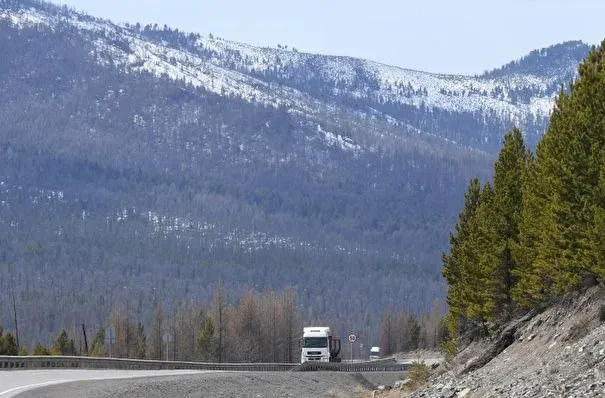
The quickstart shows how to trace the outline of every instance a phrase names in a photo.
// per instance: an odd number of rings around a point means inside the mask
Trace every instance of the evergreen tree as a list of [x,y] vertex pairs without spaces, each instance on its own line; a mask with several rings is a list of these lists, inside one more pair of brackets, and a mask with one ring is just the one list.
[[0,355],[7,355],[14,356],[18,355],[18,349],[15,338],[14,338],[13,334],[9,332],[5,334],[3,332],[3,328],[4,327],[0,326]]
[[198,346],[201,358],[205,360],[212,359],[213,355],[211,354],[215,351],[214,332],[214,326],[212,320],[213,319],[209,317],[205,320],[203,328],[198,340]]
[[105,334],[105,330],[101,325],[97,331],[94,338],[93,337],[92,345],[91,356],[96,357],[104,356],[103,355]]
[[51,355],[51,354],[47,347],[43,346],[39,343],[35,346],[35,347],[32,353],[32,355],[37,356],[41,356],[45,355],[46,356]]
[[493,242],[499,264],[493,271],[496,279],[493,292],[496,317],[501,320],[506,320],[511,314],[513,310],[513,302],[511,294],[514,283],[514,277],[513,270],[517,267],[512,254],[512,247],[518,243],[519,237],[519,220],[521,212],[523,194],[522,189],[522,177],[530,155],[524,144],[522,133],[518,129],[514,129],[505,135],[503,145],[494,168],[494,188],[495,192],[493,210],[490,215],[492,221],[495,225],[497,236],[497,242]]
[[[519,283],[515,289],[515,297],[523,304],[551,297],[579,287],[583,284],[603,277],[603,264],[601,260],[603,207],[601,184],[602,176],[602,153],[605,143],[605,110],[602,105],[605,101],[605,67],[603,63],[604,50],[602,46],[591,52],[579,68],[579,78],[571,84],[569,94],[561,90],[547,130],[537,148],[534,181],[527,181],[532,187],[523,191],[533,191],[524,202],[521,231],[521,237],[530,237],[528,242],[521,240],[514,254],[522,265],[519,271]],[[530,226],[531,221],[540,227],[539,233]]]
[[65,329],[61,329],[61,330],[57,336],[53,345],[50,352],[54,355],[75,355],[75,347],[73,339],[69,339],[68,335]]
[[447,297],[447,303],[449,307],[448,326],[451,338],[457,338],[458,332],[464,328],[466,317],[466,310],[465,285],[467,278],[467,268],[462,250],[466,240],[468,240],[470,232],[469,230],[470,222],[476,211],[479,205],[479,200],[481,185],[478,178],[474,178],[470,182],[465,196],[464,207],[460,213],[455,228],[455,234],[450,234],[450,252],[442,254],[443,267],[442,268],[442,273],[449,286]]
[[537,248],[541,237],[543,228],[540,224],[545,207],[546,200],[545,195],[545,188],[540,186],[542,182],[537,177],[537,164],[535,156],[529,156],[527,167],[523,171],[521,179],[522,185],[522,202],[519,223],[519,231],[518,242],[511,242],[511,252],[516,265],[511,272],[515,280],[511,295],[515,303],[521,307],[526,308],[535,305],[536,301],[543,298],[543,281],[536,271]]
[[392,309],[390,309],[382,315],[381,324],[380,346],[382,349],[382,356],[388,356],[394,353],[394,349],[395,343],[393,336],[393,322]]
[[597,197],[595,203],[593,204],[594,218],[594,225],[591,231],[591,249],[593,252],[595,257],[594,262],[594,271],[597,277],[601,280],[605,279],[605,149],[602,149],[600,159],[599,183],[597,189]]
[[499,261],[498,254],[501,250],[501,243],[497,235],[495,220],[494,203],[495,194],[491,184],[486,183],[482,189],[479,198],[479,205],[473,217],[469,220],[468,237],[462,242],[461,251],[466,277],[462,289],[464,293],[466,309],[466,318],[471,321],[473,327],[481,326],[482,332],[485,331],[485,322],[494,320],[495,301],[494,296],[494,287],[496,283],[495,272],[498,267]]
[[406,320],[406,326],[404,332],[405,336],[404,345],[404,351],[411,351],[416,350],[419,346],[420,337],[421,331],[421,327],[417,319],[414,315],[410,313]]

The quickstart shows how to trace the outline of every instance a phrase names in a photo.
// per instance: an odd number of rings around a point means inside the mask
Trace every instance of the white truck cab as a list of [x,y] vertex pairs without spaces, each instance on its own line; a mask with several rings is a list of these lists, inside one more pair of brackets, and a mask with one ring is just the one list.
[[370,360],[375,360],[380,359],[380,347],[376,346],[372,346],[370,350]]
[[304,327],[301,342],[301,364],[308,361],[329,362],[339,362],[337,356],[340,350],[340,339],[333,339],[331,332],[329,327]]

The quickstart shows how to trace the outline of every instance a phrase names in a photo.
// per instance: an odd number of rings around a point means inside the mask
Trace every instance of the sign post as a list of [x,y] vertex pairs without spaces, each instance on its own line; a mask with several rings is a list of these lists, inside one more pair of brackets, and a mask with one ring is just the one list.
[[165,352],[166,350],[166,361],[168,361],[168,344],[173,341],[173,338],[171,334],[167,333],[165,333],[162,337],[166,347]]
[[355,332],[351,331],[348,336],[348,341],[350,342],[351,350],[351,363],[353,363],[353,344],[357,339]]
[[116,331],[114,327],[107,327],[105,330],[105,344],[109,344],[109,356],[111,359],[112,355],[112,345],[115,344],[116,340]]

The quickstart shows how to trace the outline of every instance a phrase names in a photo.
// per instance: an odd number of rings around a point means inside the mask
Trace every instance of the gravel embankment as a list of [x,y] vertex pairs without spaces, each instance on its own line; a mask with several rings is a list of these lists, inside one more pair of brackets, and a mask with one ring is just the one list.
[[25,392],[17,397],[22,398],[48,398],[52,397],[71,398],[106,398],[110,397],[161,398],[202,397],[206,398],[223,397],[243,398],[322,397],[356,397],[363,398],[369,396],[371,391],[378,385],[392,385],[395,381],[403,378],[402,372],[370,372],[364,373],[324,372],[216,372],[174,377],[174,376],[151,378],[75,382],[51,386]]
[[451,369],[439,376],[434,377],[425,388],[411,395],[416,398],[451,397],[481,398],[500,397],[514,398],[521,397],[561,397],[572,398],[605,397],[605,323],[602,319],[605,315],[605,287],[594,287],[585,294],[570,295],[565,300],[530,319],[517,329],[512,344],[482,367],[470,372],[464,371],[489,348],[489,341],[472,345],[458,355]]

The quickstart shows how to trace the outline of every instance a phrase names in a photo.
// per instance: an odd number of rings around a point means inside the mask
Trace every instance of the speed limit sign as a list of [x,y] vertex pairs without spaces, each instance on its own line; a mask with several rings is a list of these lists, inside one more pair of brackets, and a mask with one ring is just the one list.
[[348,339],[348,340],[350,343],[354,343],[356,341],[357,337],[355,333],[353,332],[349,332]]

